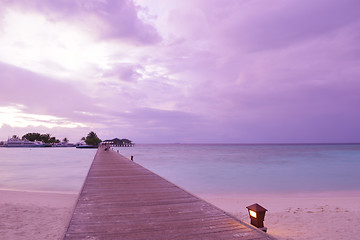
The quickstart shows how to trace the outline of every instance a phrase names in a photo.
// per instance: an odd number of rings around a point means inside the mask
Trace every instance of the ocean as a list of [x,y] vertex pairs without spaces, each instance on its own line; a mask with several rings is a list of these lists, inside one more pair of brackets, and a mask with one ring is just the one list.
[[[211,144],[139,144],[134,147],[113,148],[126,157],[133,156],[135,162],[154,172],[188,191],[196,194],[209,193],[229,194],[244,193],[292,193],[342,191],[360,191],[360,145],[355,144],[303,145],[274,145]],[[55,148],[0,148],[0,189],[78,193],[82,185],[97,149]]]

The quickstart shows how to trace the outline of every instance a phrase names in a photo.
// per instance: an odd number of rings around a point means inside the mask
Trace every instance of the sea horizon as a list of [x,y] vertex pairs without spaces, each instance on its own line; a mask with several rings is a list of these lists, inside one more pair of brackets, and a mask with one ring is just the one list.
[[202,142],[204,143],[198,142],[189,143],[191,142],[164,143],[138,143],[134,142],[136,146],[137,145],[175,145],[179,144],[180,145],[360,145],[360,142],[284,142],[274,143],[268,142],[270,143],[265,142],[261,142],[257,143],[254,142],[250,143],[225,143],[227,142],[219,143],[208,143]]
[[[360,190],[356,183],[360,181],[357,171],[360,167],[360,144],[207,144],[137,144],[133,147],[114,147],[113,149],[129,159],[133,156],[135,162],[183,188],[194,193],[268,193],[280,193],[344,191],[355,191]],[[57,148],[1,148],[0,161],[0,189],[13,189],[75,193],[79,192],[97,150],[93,149]]]

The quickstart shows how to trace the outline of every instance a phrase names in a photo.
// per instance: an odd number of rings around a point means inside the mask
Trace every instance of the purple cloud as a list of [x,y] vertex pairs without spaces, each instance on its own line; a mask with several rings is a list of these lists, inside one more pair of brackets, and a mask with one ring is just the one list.
[[35,12],[43,15],[51,21],[69,21],[81,25],[82,29],[96,35],[102,40],[121,39],[126,39],[136,44],[153,44],[159,42],[161,39],[155,28],[139,19],[137,15],[137,8],[131,0],[108,0],[104,1],[94,0],[81,0],[77,1],[67,0],[60,0],[56,1],[48,0],[22,0],[18,1],[6,0],[2,5],[4,6],[11,5],[16,7],[22,11],[27,12]]
[[[68,22],[94,33],[97,38],[90,40],[106,46],[101,62],[72,70],[85,80],[76,79],[76,75],[71,75],[71,79],[49,77],[6,64],[0,64],[0,81],[4,86],[0,91],[0,105],[4,106],[15,103],[27,106],[27,110],[35,113],[63,117],[72,121],[87,123],[107,139],[117,135],[127,137],[138,142],[360,142],[360,114],[357,108],[360,98],[359,64],[360,16],[356,11],[359,7],[358,1],[274,1],[266,5],[261,1],[226,1],[210,0],[171,2],[138,1],[137,5],[131,1],[32,1],[4,1],[2,5],[42,14],[55,23]],[[137,17],[145,9],[155,17],[149,19]],[[42,101],[56,97],[57,104]],[[62,71],[68,71],[65,66]]]
[[335,0],[323,0],[310,2],[298,1],[275,1],[270,4],[264,5],[262,1],[231,1],[221,2],[216,1],[202,1],[201,9],[203,9],[202,13],[186,21],[194,21],[194,18],[201,20],[203,25],[208,25],[208,28],[202,26],[202,33],[210,37],[219,38],[227,44],[235,45],[244,45],[246,50],[255,51],[280,48],[285,48],[292,44],[294,44],[323,35],[341,28],[346,27],[360,20],[357,10],[360,6],[359,2],[355,0],[347,0],[340,3]]
[[141,65],[123,64],[116,64],[114,65],[113,65],[111,70],[105,71],[104,72],[102,76],[103,77],[108,78],[112,78],[116,79],[120,81],[130,81],[128,82],[137,81],[140,77],[141,79],[141,75],[137,72],[137,70],[142,68],[142,66]]
[[0,98],[1,105],[5,106],[11,104],[20,104],[26,106],[33,114],[48,114],[58,116],[67,115],[75,111],[89,111],[93,110],[94,101],[90,98],[82,94],[69,84],[59,82],[53,79],[36,74],[26,70],[0,63],[0,77],[1,81]]

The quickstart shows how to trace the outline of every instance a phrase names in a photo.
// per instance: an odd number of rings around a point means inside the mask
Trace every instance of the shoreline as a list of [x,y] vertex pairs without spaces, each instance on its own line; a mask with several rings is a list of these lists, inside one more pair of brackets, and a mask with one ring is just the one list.
[[78,193],[57,192],[39,191],[22,190],[18,190],[10,189],[12,190],[4,189],[0,189],[0,193],[1,197],[0,200],[0,204],[5,204],[9,203],[14,204],[35,205],[53,207],[66,207],[70,206],[73,202],[77,200],[78,196]]
[[[296,240],[309,239],[353,239],[358,233],[358,222],[360,222],[360,191],[343,191],[339,192],[310,193],[256,194],[197,194],[197,196],[249,224],[249,216],[245,207],[254,203],[258,203],[267,209],[264,224],[268,229],[268,233],[279,240],[292,239]],[[0,192],[0,216],[3,220],[0,224],[0,235],[5,239],[22,240],[32,236],[39,240],[52,239],[61,239],[69,222],[74,207],[79,195],[75,193],[66,193],[35,191],[1,190]]]

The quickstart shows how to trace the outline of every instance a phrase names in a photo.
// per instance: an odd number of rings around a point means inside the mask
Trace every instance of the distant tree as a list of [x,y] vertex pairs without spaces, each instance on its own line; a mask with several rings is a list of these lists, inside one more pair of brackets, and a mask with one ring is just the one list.
[[68,143],[70,141],[65,137],[62,141],[66,143]]
[[19,138],[17,135],[13,135],[12,138],[16,139],[20,139]]
[[25,134],[23,137],[22,135],[22,139],[26,139],[30,141],[39,141],[43,140],[41,138],[41,134],[39,133],[29,133]]
[[91,145],[96,146],[103,141],[100,140],[102,139],[99,139],[96,133],[92,131],[87,135],[87,136],[85,140],[85,142],[87,145]]
[[60,141],[54,137],[52,137],[49,139],[49,143],[53,143],[51,144],[58,142],[56,141]]
[[48,132],[47,134],[33,133],[28,133],[24,135],[23,134],[22,139],[26,139],[30,141],[41,141],[45,143],[58,143],[61,141],[55,137],[51,137],[51,136]]
[[41,134],[41,141],[45,143],[50,143],[50,134]]
[[82,141],[86,141],[84,140],[87,138],[83,137],[81,139]]

